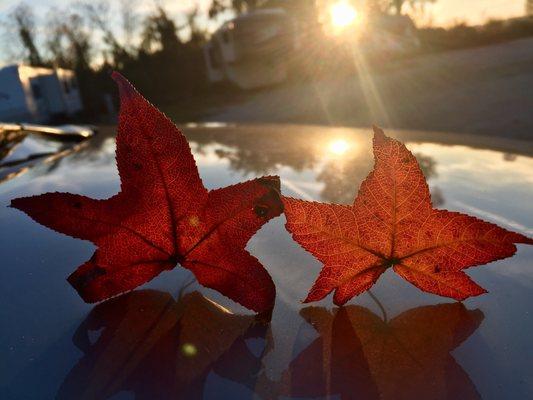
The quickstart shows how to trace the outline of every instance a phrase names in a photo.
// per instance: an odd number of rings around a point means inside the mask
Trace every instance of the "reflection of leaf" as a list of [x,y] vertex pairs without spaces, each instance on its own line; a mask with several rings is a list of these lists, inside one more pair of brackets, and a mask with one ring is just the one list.
[[297,242],[324,264],[319,276],[308,294],[307,302],[321,300],[335,290],[333,301],[338,305],[344,304],[353,297],[370,288],[387,269],[391,268],[402,277],[424,291],[460,300],[487,292],[469,278],[464,269],[509,257],[516,253],[518,243],[533,244],[533,240],[523,235],[506,230],[496,225],[465,214],[433,208],[427,182],[416,159],[403,143],[388,137],[379,128],[375,128],[373,143],[375,166],[361,185],[359,192],[351,206],[305,201],[284,197],[285,214],[287,221],[286,228]]
[[[57,397],[61,399],[106,399],[121,391],[134,391],[136,398],[157,399],[178,398],[201,399],[206,376],[211,371],[249,387],[253,387],[255,375],[260,368],[262,354],[257,357],[250,352],[243,341],[248,337],[265,335],[264,326],[254,324],[254,317],[234,315],[195,291],[177,302],[167,293],[149,290],[142,290],[129,293],[97,306],[80,326],[73,339],[77,347],[84,352],[84,356],[70,372],[62,384]],[[92,344],[90,332],[99,333],[99,337]]]
[[291,363],[282,378],[281,387],[282,394],[291,395],[295,397],[315,397],[331,395],[340,395],[344,399],[356,398],[361,399],[370,399],[377,398],[377,390],[370,373],[358,338],[348,320],[335,315],[336,311],[338,316],[341,309],[330,312],[323,308],[316,308],[312,307],[302,310],[301,314],[318,332],[320,337],[299,354]]
[[[179,332],[178,341],[182,347],[177,358],[177,379],[181,382],[188,383],[198,376],[198,371],[203,371],[223,354],[235,342],[236,338],[246,332],[253,321],[253,317],[234,315],[228,312],[215,303],[211,302],[198,293],[194,293],[192,301],[186,298],[183,303],[186,311],[179,321]],[[191,357],[190,352],[196,353]]]
[[271,278],[260,262],[243,248],[261,226],[281,212],[278,177],[265,177],[210,191],[204,187],[187,141],[174,124],[138,93],[128,81],[118,74],[114,74],[120,93],[121,103],[116,152],[117,165],[121,181],[121,191],[111,198],[99,200],[69,193],[51,193],[12,200],[12,206],[25,212],[38,222],[61,233],[93,242],[98,248],[90,259],[78,268],[68,279],[86,302],[97,302],[133,289],[150,280],[164,271],[174,268],[177,263],[193,272],[200,283],[221,293],[248,308],[261,313],[271,311],[274,301],[275,289]]
[[484,317],[480,310],[469,311],[460,303],[420,307],[405,312],[388,322],[381,319],[367,309],[357,306],[352,306],[336,309],[331,313],[324,309],[312,307],[302,310],[301,314],[321,335],[293,360],[283,377],[283,391],[295,397],[314,397],[339,394],[342,399],[478,399],[479,395],[469,377],[450,355],[451,351],[457,347],[477,329]]

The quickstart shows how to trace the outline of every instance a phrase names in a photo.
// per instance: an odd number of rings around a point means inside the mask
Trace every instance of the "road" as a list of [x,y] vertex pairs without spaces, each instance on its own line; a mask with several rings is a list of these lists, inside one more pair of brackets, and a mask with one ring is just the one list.
[[397,62],[378,72],[361,71],[354,78],[330,79],[310,83],[285,85],[256,92],[243,102],[216,110],[207,117],[207,121],[238,122],[289,122],[364,127],[374,124],[392,128],[432,131],[442,131],[499,136],[533,141],[533,39],[529,38],[491,46],[422,56]]

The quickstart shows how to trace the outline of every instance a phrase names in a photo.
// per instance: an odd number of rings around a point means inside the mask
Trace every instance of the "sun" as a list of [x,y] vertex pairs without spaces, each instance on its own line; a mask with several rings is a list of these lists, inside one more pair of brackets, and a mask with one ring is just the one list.
[[331,5],[329,10],[330,14],[331,21],[334,27],[342,29],[347,27],[357,22],[359,16],[357,10],[351,5],[346,1],[341,0]]
[[345,154],[350,147],[350,144],[344,139],[338,139],[331,141],[328,147],[330,153],[334,154],[339,156]]

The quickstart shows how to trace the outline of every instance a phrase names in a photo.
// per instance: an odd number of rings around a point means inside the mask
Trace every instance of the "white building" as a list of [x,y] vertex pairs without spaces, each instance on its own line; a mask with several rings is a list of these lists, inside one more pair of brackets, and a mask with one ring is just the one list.
[[7,122],[23,122],[46,123],[55,119],[73,115],[82,111],[83,107],[74,71],[63,69],[53,69],[33,67],[21,65],[11,65],[0,69],[0,121]]

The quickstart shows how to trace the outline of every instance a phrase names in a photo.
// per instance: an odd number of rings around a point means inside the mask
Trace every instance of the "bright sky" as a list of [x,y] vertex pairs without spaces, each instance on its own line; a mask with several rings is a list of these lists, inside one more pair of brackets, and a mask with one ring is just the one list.
[[[22,2],[32,6],[36,11],[36,12],[48,9],[53,6],[61,6],[76,2],[76,0],[26,0],[22,1],[16,0],[0,0],[0,12],[4,12],[8,9]],[[138,4],[146,4],[146,8],[151,8],[154,4],[161,3],[168,9],[177,12],[187,10],[193,7],[197,4],[204,8],[208,7],[210,0],[165,0],[157,2],[154,0],[139,0]],[[112,0],[108,1],[113,4],[116,0]]]
[[[435,4],[428,6],[426,14],[422,20],[418,21],[419,25],[425,25],[429,23],[436,26],[447,26],[459,22],[465,22],[469,24],[479,24],[491,18],[500,19],[525,15],[524,14],[526,0],[436,0]],[[157,2],[162,3],[173,17],[178,18],[183,13],[198,5],[203,12],[207,10],[212,0],[136,0],[141,8],[152,9]],[[63,8],[69,4],[73,3],[77,0],[24,0],[27,4],[31,6],[38,18],[43,18],[47,11],[53,7]],[[0,0],[0,22],[15,5],[19,4],[20,0]],[[0,32],[0,64],[11,61],[5,51],[5,46],[1,41],[6,40]],[[211,22],[211,30],[217,27]]]
[[512,17],[523,16],[525,13],[525,8],[526,0],[438,0],[432,5],[428,6],[428,11],[433,25],[439,25],[443,26],[452,25],[457,22],[465,22],[469,24],[480,24],[489,19],[503,19]]
[[[463,21],[474,24],[480,23],[489,18],[505,18],[523,15],[525,7],[525,0],[437,0],[435,4],[429,7],[430,12],[433,20],[436,25],[448,25],[458,21]],[[211,0],[165,0],[161,2],[173,13],[179,13],[190,9],[197,4],[203,9],[207,9]],[[73,0],[26,0],[25,2],[30,5],[35,9],[37,13],[43,13],[52,6],[61,6],[75,1]],[[11,8],[20,2],[17,0],[0,0],[0,14],[6,13]],[[151,7],[156,3],[154,0],[140,0],[139,4],[146,4],[147,9]]]

